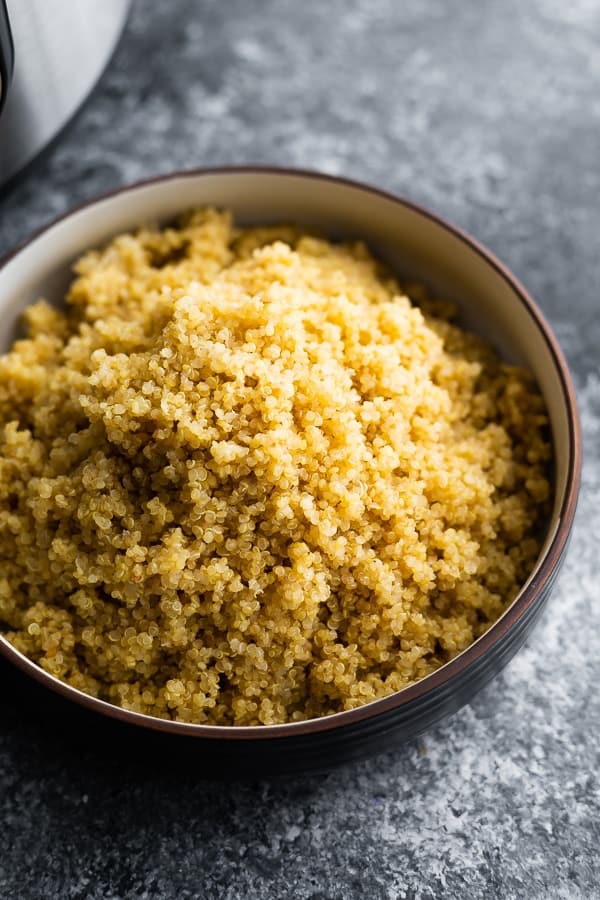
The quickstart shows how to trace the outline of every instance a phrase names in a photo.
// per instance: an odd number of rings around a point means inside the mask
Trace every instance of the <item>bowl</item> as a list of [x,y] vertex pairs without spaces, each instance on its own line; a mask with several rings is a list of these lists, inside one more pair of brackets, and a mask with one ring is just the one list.
[[477,641],[434,673],[396,693],[356,709],[296,723],[253,727],[196,725],[165,720],[125,710],[85,694],[50,675],[0,637],[0,653],[41,684],[88,709],[135,726],[195,741],[194,752],[217,764],[234,767],[237,772],[282,772],[327,768],[337,763],[384,751],[424,731],[465,704],[503,668],[524,641],[545,607],[566,551],[576,506],[581,466],[581,443],[575,397],[567,365],[547,322],[520,282],[487,250],[464,232],[418,205],[363,184],[310,172],[253,167],[196,170],[171,174],[128,186],[90,201],[42,229],[6,259],[0,267],[0,351],[9,348],[21,311],[41,296],[58,303],[70,281],[70,264],[85,250],[145,221],[165,221],[190,206],[213,205],[231,208],[240,224],[262,224],[291,221],[320,228],[331,237],[360,237],[399,274],[423,282],[442,297],[459,303],[462,324],[490,340],[507,361],[524,364],[534,372],[548,407],[555,454],[555,496],[544,544],[533,571],[510,607]]

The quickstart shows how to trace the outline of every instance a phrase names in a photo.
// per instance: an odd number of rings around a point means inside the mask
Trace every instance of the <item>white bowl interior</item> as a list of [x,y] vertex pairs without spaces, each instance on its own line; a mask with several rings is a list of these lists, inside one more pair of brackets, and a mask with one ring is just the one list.
[[542,555],[555,533],[566,488],[570,460],[569,427],[563,387],[553,354],[541,330],[507,279],[469,243],[426,214],[376,192],[350,184],[297,173],[258,171],[226,171],[191,174],[136,186],[78,210],[38,236],[0,270],[0,352],[10,347],[21,310],[42,296],[52,302],[60,302],[69,281],[71,264],[85,250],[103,243],[113,235],[146,222],[163,221],[192,206],[209,205],[231,208],[239,223],[295,222],[320,228],[334,237],[351,237],[363,239],[400,274],[420,280],[441,296],[459,303],[463,324],[491,340],[506,360],[526,365],[534,372],[548,405],[556,455],[556,492],[553,516]]

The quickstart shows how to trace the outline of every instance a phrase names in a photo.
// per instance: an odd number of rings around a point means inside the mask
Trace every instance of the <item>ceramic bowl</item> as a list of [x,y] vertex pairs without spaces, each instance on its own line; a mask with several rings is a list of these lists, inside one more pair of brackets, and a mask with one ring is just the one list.
[[460,655],[426,678],[388,697],[347,712],[293,724],[252,727],[226,727],[178,723],[129,712],[89,696],[55,679],[0,638],[0,653],[38,682],[97,713],[180,738],[194,739],[198,754],[240,771],[276,772],[325,768],[342,761],[385,750],[425,730],[466,703],[503,668],[524,641],[545,606],[566,551],[576,505],[580,472],[581,444],[575,398],[567,366],[549,326],[532,299],[514,276],[489,252],[468,235],[420,206],[365,185],[308,172],[249,167],[180,172],[122,188],[85,204],[41,230],[3,262],[0,272],[0,351],[9,348],[21,310],[41,296],[58,303],[70,279],[70,264],[86,249],[102,243],[115,234],[146,221],[165,221],[190,206],[211,205],[231,208],[241,225],[292,221],[318,227],[332,237],[361,237],[402,276],[413,277],[430,286],[439,296],[459,302],[463,324],[488,338],[507,360],[524,364],[534,372],[548,406],[555,453],[555,499],[543,548],[533,571],[514,602],[486,633]]

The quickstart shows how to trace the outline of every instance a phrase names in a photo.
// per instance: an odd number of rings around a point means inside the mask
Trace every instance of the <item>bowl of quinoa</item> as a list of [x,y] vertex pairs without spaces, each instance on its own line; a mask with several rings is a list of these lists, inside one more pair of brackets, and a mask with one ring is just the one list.
[[[84,704],[130,722],[206,738],[208,743],[290,748],[321,734],[344,732],[349,756],[371,751],[347,736],[378,720],[402,737],[412,735],[411,708],[428,701],[433,722],[464,694],[471,660],[471,694],[518,644],[541,607],[563,553],[574,506],[578,473],[576,419],[568,374],[547,326],[529,299],[479,247],[423,210],[360,186],[304,173],[233,170],[184,174],[132,187],[87,206],[52,226],[8,261],[0,272],[6,323],[0,374],[0,639],[2,652],[38,679]],[[440,236],[463,249],[462,270]],[[273,178],[282,190],[263,200]],[[347,196],[354,191],[362,202],[362,215]],[[472,300],[486,283],[486,302]]]

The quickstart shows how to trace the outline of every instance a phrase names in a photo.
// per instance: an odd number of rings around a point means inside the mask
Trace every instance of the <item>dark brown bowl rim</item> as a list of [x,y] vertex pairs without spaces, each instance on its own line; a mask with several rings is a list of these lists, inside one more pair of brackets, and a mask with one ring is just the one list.
[[0,271],[14,257],[45,233],[67,218],[93,205],[124,193],[171,180],[219,175],[248,174],[302,177],[314,181],[327,181],[380,197],[418,213],[448,231],[472,249],[501,276],[520,300],[545,340],[559,376],[567,412],[569,465],[564,499],[558,514],[558,527],[534,575],[504,614],[481,637],[444,666],[415,683],[397,692],[354,709],[319,718],[284,724],[253,726],[221,726],[179,722],[130,711],[93,697],[60,681],[16,650],[0,634],[0,653],[27,674],[43,685],[91,710],[121,721],[153,730],[215,740],[270,740],[318,733],[356,724],[395,710],[439,689],[442,685],[456,678],[502,640],[550,583],[566,548],[576,509],[581,474],[582,448],[580,425],[574,388],[565,358],[551,329],[532,297],[513,273],[491,252],[466,231],[420,204],[364,182],[306,169],[263,165],[234,165],[228,166],[202,167],[165,173],[124,185],[98,195],[68,210],[40,228],[0,259]]

